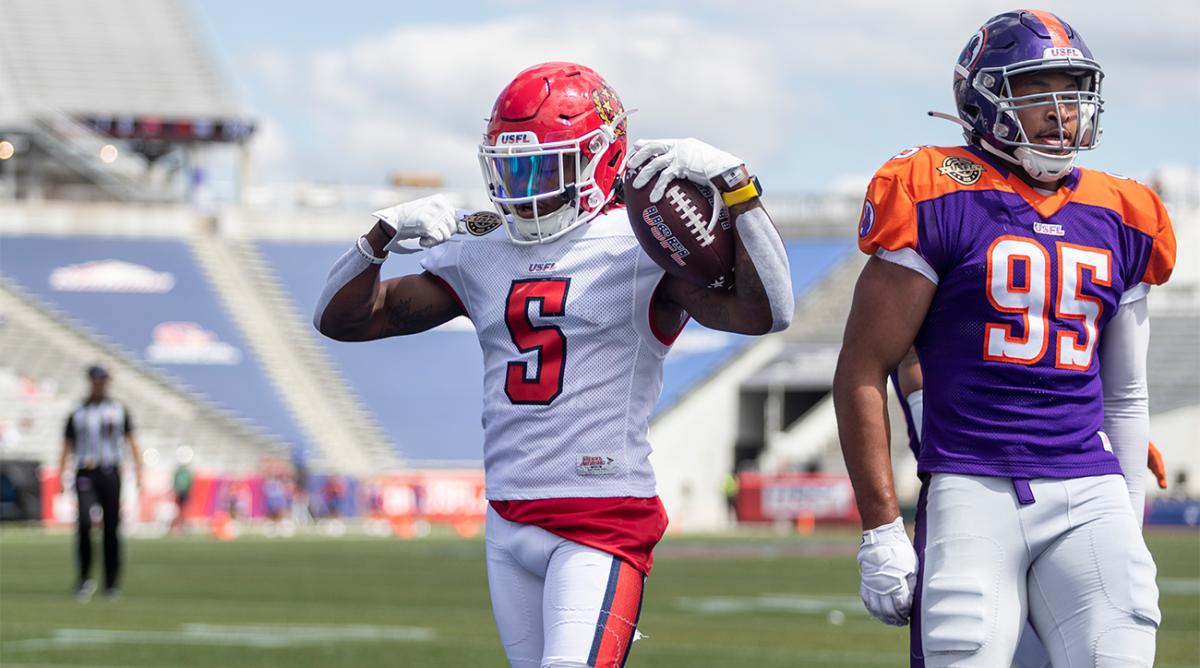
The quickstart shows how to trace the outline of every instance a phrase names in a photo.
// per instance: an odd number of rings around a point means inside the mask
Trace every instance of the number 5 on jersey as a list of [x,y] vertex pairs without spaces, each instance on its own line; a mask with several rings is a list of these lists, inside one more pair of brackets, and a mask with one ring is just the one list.
[[513,281],[507,298],[505,319],[512,341],[520,352],[537,354],[536,372],[530,377],[527,361],[512,361],[507,364],[505,391],[512,404],[548,405],[561,394],[566,360],[566,339],[560,327],[552,325],[535,326],[530,319],[530,305],[536,305],[538,316],[542,318],[562,317],[565,313],[565,304],[570,282],[569,278],[521,279]]
[[[990,304],[998,311],[1022,315],[1024,335],[1014,337],[1011,324],[986,323],[984,358],[988,360],[1029,365],[1041,360],[1047,349],[1050,338],[1050,256],[1041,245],[1025,237],[1006,235],[996,239],[989,248],[987,259],[987,293]],[[1055,366],[1062,369],[1085,370],[1090,367],[1098,337],[1097,323],[1103,312],[1103,304],[1099,298],[1083,294],[1083,271],[1088,269],[1093,285],[1111,286],[1112,254],[1109,250],[1056,242],[1059,276],[1054,304],[1055,314],[1060,319],[1082,321],[1083,337],[1076,331],[1059,331],[1055,340]]]

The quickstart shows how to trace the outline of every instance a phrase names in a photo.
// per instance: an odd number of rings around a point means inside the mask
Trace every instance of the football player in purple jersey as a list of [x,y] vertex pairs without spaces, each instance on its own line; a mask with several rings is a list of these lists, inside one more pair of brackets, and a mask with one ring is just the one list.
[[[1099,144],[1102,70],[1076,30],[1048,11],[1020,10],[995,16],[973,35],[955,65],[954,89],[965,146],[906,149],[885,164],[870,182],[859,223],[860,248],[871,257],[858,280],[833,385],[840,435],[865,532],[858,556],[863,603],[874,616],[893,625],[911,624],[913,666],[1008,666],[1028,617],[1056,666],[1153,666],[1159,614],[1154,566],[1129,499],[1146,461],[1149,423],[1145,363],[1148,341],[1147,292],[1170,277],[1176,246],[1168,215],[1155,194],[1137,182],[1074,166],[1076,155]],[[887,375],[915,345],[923,374],[923,419],[918,471],[922,479],[914,548],[899,516],[890,464],[885,402]]]

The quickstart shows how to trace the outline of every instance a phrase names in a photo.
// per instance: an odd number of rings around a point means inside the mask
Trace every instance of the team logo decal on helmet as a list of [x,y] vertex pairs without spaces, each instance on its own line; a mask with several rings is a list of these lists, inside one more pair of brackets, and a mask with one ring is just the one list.
[[[591,96],[597,113],[604,124],[613,126],[615,120],[624,114],[624,109],[619,99],[613,90],[607,86],[592,89]],[[624,136],[626,131],[624,121],[613,127],[615,136]]]
[[[1071,173],[1078,151],[1096,148],[1101,135],[1100,118],[1103,103],[1100,92],[1103,72],[1078,32],[1052,13],[1039,10],[1018,10],[995,16],[971,36],[954,65],[954,87],[958,118],[935,112],[931,114],[956,121],[963,126],[966,140],[1023,169],[1034,179],[1051,183]],[[1012,84],[1013,78],[1036,72],[1048,72],[1070,76],[1074,83],[1066,89],[1015,96]],[[1053,108],[1058,126],[1058,140],[1051,144],[1028,135],[1017,113],[1038,108]]]
[[938,170],[941,175],[946,176],[963,185],[970,185],[976,183],[981,177],[984,172],[984,166],[965,158],[954,156],[947,156]]

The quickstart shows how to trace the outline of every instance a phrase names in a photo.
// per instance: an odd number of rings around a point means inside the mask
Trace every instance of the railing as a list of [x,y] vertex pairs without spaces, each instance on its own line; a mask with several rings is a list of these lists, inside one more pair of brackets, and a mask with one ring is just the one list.
[[161,201],[172,196],[165,188],[152,184],[150,173],[144,161],[108,147],[113,141],[99,134],[91,128],[63,112],[51,109],[41,109],[36,114],[35,126],[39,131],[36,141],[59,160],[86,177],[117,199],[129,201]]

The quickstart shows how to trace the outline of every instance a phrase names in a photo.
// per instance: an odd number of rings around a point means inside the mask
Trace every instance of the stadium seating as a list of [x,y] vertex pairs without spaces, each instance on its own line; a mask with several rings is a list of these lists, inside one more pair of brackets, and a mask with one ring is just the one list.
[[[394,443],[404,460],[418,466],[482,464],[482,429],[479,419],[482,402],[482,355],[470,323],[463,318],[433,331],[401,339],[349,344],[322,338],[323,348]],[[310,319],[330,267],[348,248],[347,243],[322,243],[259,241],[255,245],[291,297],[300,316]],[[396,256],[385,265],[384,277],[420,271],[416,256]],[[310,325],[308,332],[318,337]]]
[[[663,391],[658,406],[659,411],[667,408],[691,388],[702,382],[724,363],[750,343],[754,338],[709,330],[694,322],[689,322],[665,362]],[[789,259],[793,289],[800,298],[804,297],[814,285],[844,259],[851,249],[851,242],[845,239],[790,240],[785,244]]]
[[180,444],[192,447],[197,468],[234,474],[257,469],[264,458],[285,459],[291,454],[276,441],[248,422],[180,389],[148,367],[114,354],[110,348],[20,293],[11,284],[0,280],[0,350],[0,458],[25,459],[52,466],[57,465],[65,417],[88,391],[81,371],[89,364],[101,363],[115,376],[114,395],[131,407],[147,463],[152,469],[158,460],[167,465],[167,458]]
[[[132,240],[104,237],[3,236],[0,240],[0,262],[4,276],[47,305],[54,307],[88,331],[93,331],[132,360],[141,360],[235,414],[241,415],[296,449],[307,450],[309,443],[279,400],[261,366],[197,266],[185,243],[175,240]],[[112,264],[115,260],[150,269],[128,278],[128,266]],[[84,264],[108,261],[108,266]]]

